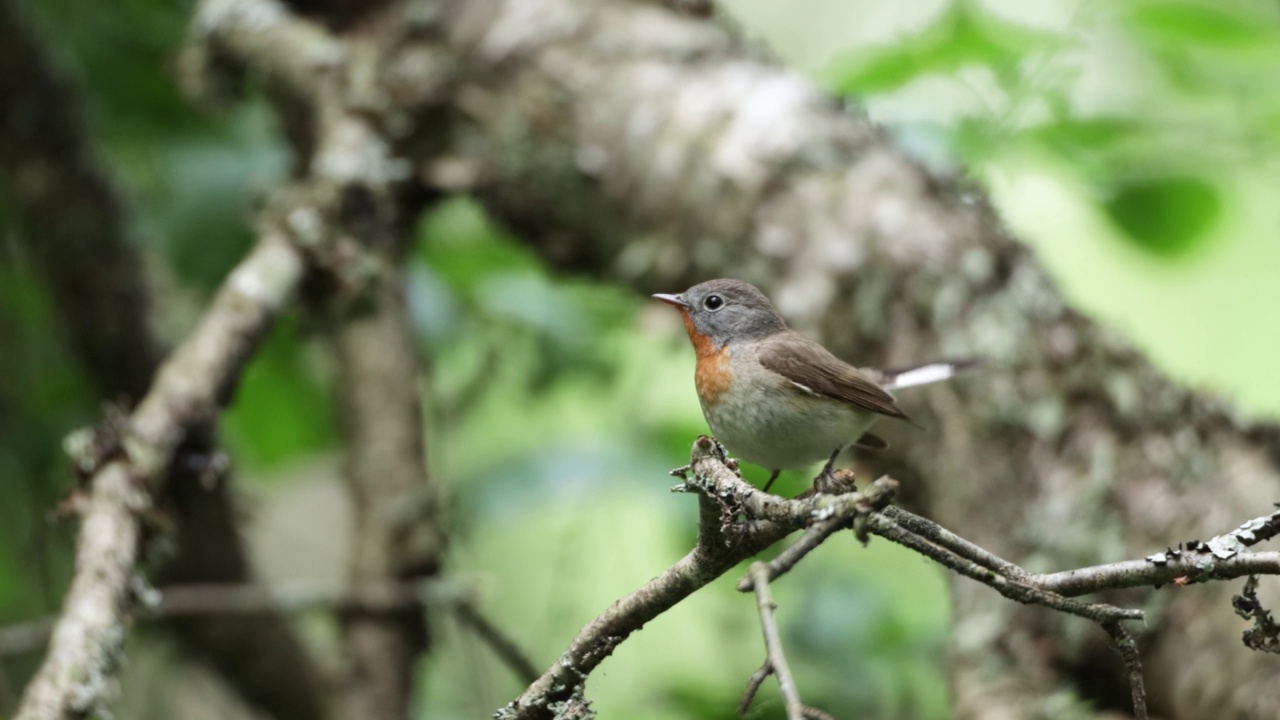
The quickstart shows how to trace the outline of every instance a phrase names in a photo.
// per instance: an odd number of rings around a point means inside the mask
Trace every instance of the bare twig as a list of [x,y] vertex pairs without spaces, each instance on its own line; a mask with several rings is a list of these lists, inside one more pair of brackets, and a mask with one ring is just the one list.
[[[692,476],[672,490],[692,492],[699,494],[699,531],[697,545],[678,562],[634,592],[624,597],[585,626],[558,660],[510,704],[496,715],[507,720],[552,716],[551,707],[580,699],[582,684],[591,671],[621,643],[644,624],[738,564],[801,526],[822,503],[824,499],[787,500],[759,492],[726,465],[723,451],[710,438],[700,437],[693,447],[689,471]],[[752,517],[789,518],[788,522],[759,521],[739,526],[726,519],[740,503],[749,505]],[[851,510],[856,499],[852,496],[839,497]],[[788,516],[787,508],[803,508]]]
[[1016,565],[986,550],[931,521],[897,507],[890,506],[883,509],[883,514],[909,531],[962,558],[1012,579],[1024,579],[1028,577],[1028,573]]
[[[790,571],[797,563],[815,549],[831,535],[840,530],[842,525],[841,521],[833,519],[818,522],[811,525],[797,541],[793,543],[766,564],[765,569],[765,577],[771,581]],[[755,574],[749,570],[736,586],[739,591],[750,592],[755,588]]]
[[1144,615],[1141,610],[1121,608],[1101,603],[1088,603],[1072,599],[1017,581],[957,555],[928,541],[898,525],[883,514],[872,517],[869,522],[873,533],[921,554],[964,576],[991,587],[1004,596],[1022,603],[1040,605],[1099,622],[1119,620],[1141,620]]
[[755,697],[763,683],[773,672],[772,666],[770,660],[766,658],[763,664],[749,677],[737,710],[739,716],[746,716]]
[[1031,577],[1028,581],[1039,587],[1072,596],[1112,589],[1142,585],[1161,585],[1181,579],[1185,583],[1232,579],[1255,574],[1280,574],[1280,552],[1247,553],[1247,548],[1276,536],[1280,531],[1280,510],[1248,521],[1233,530],[1206,541],[1192,540],[1140,560],[1131,560]]
[[788,720],[803,720],[806,716],[794,679],[785,657],[774,611],[776,607],[769,588],[769,571],[763,562],[754,562],[748,571],[755,593],[767,655],[766,665],[776,677],[783,697]]
[[[845,514],[833,518],[814,522],[805,532],[802,537],[766,564],[766,574],[771,582],[787,572],[809,553],[815,549],[831,535],[841,529],[850,525],[850,518]],[[856,517],[863,517],[876,510],[887,509],[897,490],[897,484],[889,478],[882,478],[870,486],[860,502],[855,504]],[[737,585],[738,591],[747,592],[753,589],[753,578],[749,572]]]
[[503,631],[482,614],[473,604],[462,603],[453,608],[454,615],[460,623],[470,629],[487,644],[504,663],[525,683],[533,683],[539,676],[538,669],[507,633]]
[[1135,720],[1147,720],[1146,694],[1140,657],[1136,642],[1127,629],[1119,621],[1102,622],[1102,627],[1111,637],[1114,644],[1126,667],[1127,677],[1130,687]]
[[[371,583],[354,589],[282,586],[213,584],[176,585],[157,589],[153,603],[138,608],[137,619],[146,621],[195,616],[258,614],[265,612],[292,614],[318,611],[381,614],[428,608],[452,613],[461,625],[475,633],[522,681],[531,682],[537,677],[536,669],[509,634],[489,620],[478,610],[471,590],[451,580],[434,579],[418,582]],[[8,656],[41,650],[48,640],[59,618],[53,616],[0,628],[0,656]]]

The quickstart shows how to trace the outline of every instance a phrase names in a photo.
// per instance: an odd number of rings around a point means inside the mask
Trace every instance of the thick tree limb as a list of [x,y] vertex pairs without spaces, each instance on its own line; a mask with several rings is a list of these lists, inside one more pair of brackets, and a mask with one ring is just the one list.
[[[354,515],[349,579],[353,592],[367,584],[431,576],[439,570],[444,543],[437,516],[438,500],[426,474],[416,354],[397,271],[389,270],[376,292],[375,309],[342,322],[334,337],[339,370],[340,418],[344,433],[348,490]],[[376,720],[408,717],[416,661],[429,645],[424,614],[409,611],[395,615],[352,612],[342,616],[345,716]]]
[[[410,4],[382,43],[382,90],[417,115],[400,144],[419,154],[419,176],[436,187],[474,190],[496,215],[523,232],[554,262],[667,290],[715,275],[735,275],[760,283],[793,321],[851,359],[893,362],[980,349],[1002,370],[951,388],[932,389],[918,401],[940,431],[927,452],[892,454],[923,508],[990,554],[1033,559],[1035,568],[1103,563],[1181,537],[1204,536],[1224,519],[1245,516],[1280,478],[1280,434],[1274,426],[1245,423],[1216,401],[1173,385],[1123,341],[1071,310],[1029,253],[1005,234],[982,196],[925,172],[872,125],[848,114],[798,77],[749,58],[722,29],[681,19],[652,6],[625,2],[456,0],[442,6]],[[958,583],[954,613],[966,643],[955,648],[959,714],[1029,714],[1017,704],[1072,683],[1059,669],[1092,666],[1097,646],[1063,639],[1048,653],[1024,654],[1046,629]],[[530,688],[573,706],[583,661],[601,657],[644,621],[724,570],[694,552],[648,588],[618,605],[630,615],[606,614],[582,632],[562,664]],[[1231,654],[1227,632],[1211,632],[1216,663],[1258,691],[1210,688],[1177,705],[1187,718],[1268,711],[1270,671],[1257,658]],[[1147,664],[1168,707],[1176,690],[1203,684],[1205,675],[1179,653],[1157,649]],[[1189,623],[1214,624],[1217,614],[1194,612],[1180,596],[1153,625],[1184,631]],[[944,547],[947,553],[983,568],[978,558]],[[1009,638],[964,629],[1007,628]],[[451,58],[453,73],[442,81],[439,62]],[[281,61],[267,47],[261,63]],[[277,72],[290,83],[306,73]],[[445,85],[455,102],[441,102]]]
[[[905,480],[919,508],[976,544],[1038,568],[1100,564],[1145,552],[1174,538],[1207,537],[1226,519],[1246,516],[1280,484],[1280,429],[1243,419],[1215,397],[1174,384],[1119,336],[1073,311],[1030,252],[1006,233],[982,194],[931,173],[898,149],[880,129],[815,91],[803,78],[752,58],[725,30],[636,3],[573,0],[447,2],[432,30],[391,53],[392,91],[412,98],[408,52],[454,52],[460,61],[457,102],[442,109],[435,96],[421,103],[421,124],[447,140],[446,157],[424,157],[419,173],[431,184],[475,191],[488,208],[557,265],[668,292],[717,275],[741,277],[762,286],[792,323],[854,362],[893,364],[941,355],[982,353],[995,369],[982,376],[903,399],[934,433],[896,444],[886,471]],[[1103,709],[1127,707],[1129,695],[1102,695],[1086,676],[1110,650],[1105,642],[1077,641],[1008,607],[992,609],[988,598],[961,582],[955,588],[957,711],[960,717],[1039,712],[1025,702],[1067,688]],[[1279,664],[1243,651],[1234,640],[1236,619],[1225,613],[1226,588],[1176,596],[1151,622],[1150,693],[1153,707],[1178,707],[1179,717],[1209,720],[1227,713],[1266,715],[1277,700],[1271,680]],[[1209,643],[1202,651],[1232,684],[1216,683],[1178,648],[1190,625]],[[1007,627],[1011,638],[985,632]]]
[[[405,202],[400,191],[405,173],[392,156],[386,138],[367,114],[376,96],[360,66],[359,54],[316,25],[294,18],[281,4],[232,0],[204,0],[195,19],[191,54],[220,57],[262,74],[309,105],[320,150],[309,159],[313,174],[333,180],[343,195],[325,231],[339,236],[349,255],[329,267],[342,278],[335,298],[326,299],[327,309],[339,317],[333,335],[345,453],[344,471],[354,517],[349,578],[354,592],[364,585],[431,576],[439,570],[444,539],[436,516],[438,501],[426,474],[416,352],[404,302],[399,262],[418,207]],[[416,660],[429,646],[424,613],[366,613],[355,610],[342,615],[343,673],[341,699],[345,716],[387,720],[409,717]]]
[[[366,584],[433,575],[439,568],[443,542],[436,517],[437,501],[426,474],[415,348],[407,320],[398,273],[392,272],[377,291],[377,306],[372,312],[344,321],[336,331],[335,344],[339,367],[340,419],[344,430],[346,462],[345,475],[354,515],[349,580],[354,591]],[[342,620],[345,672],[343,699],[346,716],[376,720],[408,717],[416,660],[429,646],[424,614],[410,611],[398,615],[346,613]]]

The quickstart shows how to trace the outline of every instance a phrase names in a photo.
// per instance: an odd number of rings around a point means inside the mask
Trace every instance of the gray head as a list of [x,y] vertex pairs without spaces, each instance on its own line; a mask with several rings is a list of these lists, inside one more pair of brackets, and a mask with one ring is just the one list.
[[652,297],[680,308],[686,320],[686,328],[695,344],[699,343],[700,337],[710,339],[717,347],[733,340],[746,340],[763,338],[786,329],[786,325],[770,301],[754,285],[734,279],[717,279],[698,284],[678,295],[657,294]]

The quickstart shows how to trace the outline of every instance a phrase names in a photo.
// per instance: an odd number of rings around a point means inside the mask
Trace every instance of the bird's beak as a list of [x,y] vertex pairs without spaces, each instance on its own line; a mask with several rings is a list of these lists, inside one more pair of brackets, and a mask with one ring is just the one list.
[[668,304],[684,309],[688,309],[688,305],[680,295],[666,294],[654,294],[652,297]]

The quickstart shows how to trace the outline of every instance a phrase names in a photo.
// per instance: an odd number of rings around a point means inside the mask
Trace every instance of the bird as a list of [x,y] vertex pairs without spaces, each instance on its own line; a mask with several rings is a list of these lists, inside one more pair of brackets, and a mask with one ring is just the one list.
[[763,489],[767,492],[783,469],[801,469],[827,459],[819,478],[828,478],[839,455],[851,445],[882,450],[889,444],[868,430],[881,415],[914,423],[889,391],[946,380],[972,365],[973,361],[934,362],[897,370],[859,369],[841,360],[821,344],[788,327],[769,299],[755,286],[737,279],[717,279],[700,283],[679,294],[654,294],[656,299],[678,308],[697,356],[695,386],[705,419],[715,437],[733,456],[772,471]]

